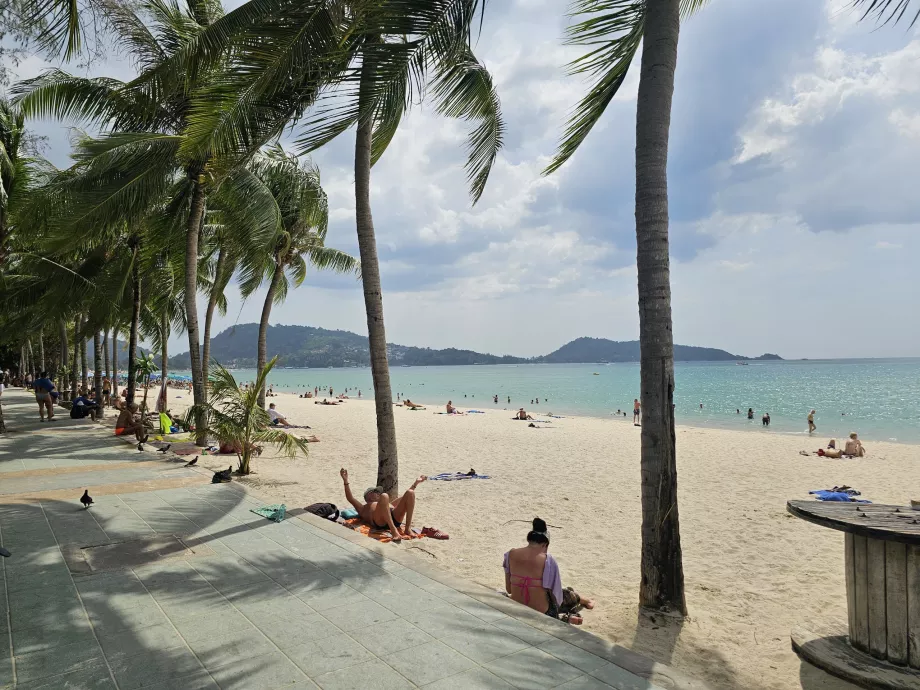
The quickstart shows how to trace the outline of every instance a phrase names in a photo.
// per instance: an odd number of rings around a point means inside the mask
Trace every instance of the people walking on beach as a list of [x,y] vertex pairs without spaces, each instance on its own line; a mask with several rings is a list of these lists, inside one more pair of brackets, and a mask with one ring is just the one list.
[[45,421],[45,412],[47,409],[47,417],[48,421],[56,421],[54,417],[53,402],[52,392],[55,388],[53,383],[48,377],[46,372],[40,372],[39,378],[35,379],[33,386],[36,401],[39,407],[40,419],[41,423]]
[[816,412],[813,408],[808,415],[807,419],[808,425],[808,433],[811,434],[816,430],[816,426],[814,422],[814,416]]
[[754,419],[754,412],[752,408],[749,408],[747,413],[747,417],[750,421]]
[[593,609],[595,604],[592,600],[582,597],[570,587],[563,589],[559,567],[556,561],[548,552],[550,540],[546,523],[541,518],[535,518],[532,523],[532,530],[527,534],[525,547],[512,549],[504,554],[503,563],[505,574],[505,591],[515,601],[554,618],[559,618],[572,624],[580,625],[583,621],[578,612],[582,609]]
[[635,426],[640,426],[641,408],[641,404],[638,399],[634,399],[633,422]]

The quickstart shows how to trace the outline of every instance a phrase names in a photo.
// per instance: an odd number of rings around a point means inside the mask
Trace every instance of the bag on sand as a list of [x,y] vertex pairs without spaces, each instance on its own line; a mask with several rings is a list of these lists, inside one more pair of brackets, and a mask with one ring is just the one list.
[[306,511],[315,515],[334,521],[338,519],[339,515],[339,511],[335,505],[330,503],[315,503],[305,508]]

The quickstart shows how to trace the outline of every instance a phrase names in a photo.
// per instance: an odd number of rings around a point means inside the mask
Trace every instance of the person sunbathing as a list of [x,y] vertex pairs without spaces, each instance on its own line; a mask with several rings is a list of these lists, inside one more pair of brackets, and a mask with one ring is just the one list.
[[314,404],[327,405],[336,405],[340,403],[337,401],[329,401],[325,398],[321,401],[315,401]]
[[414,403],[407,398],[403,400],[403,406],[413,409],[423,409],[423,406]]
[[519,409],[516,419],[521,420],[533,420],[533,417],[526,412],[523,407]]
[[134,402],[127,404],[125,408],[121,410],[115,424],[115,436],[127,435],[133,433],[138,443],[139,448],[142,443],[146,442],[148,437],[143,424],[136,416],[138,405]]
[[563,589],[558,565],[548,551],[550,541],[546,523],[541,518],[534,518],[532,529],[526,536],[527,546],[510,550],[504,554],[505,588],[509,596],[514,600],[551,617],[558,618],[577,625],[584,621],[578,613],[582,608],[593,609],[595,604],[593,600],[582,597],[571,588]]
[[452,405],[452,401],[448,401],[447,405],[446,406],[446,410],[447,414],[461,414],[461,413],[457,408]]
[[[415,488],[427,479],[425,475],[420,476],[402,496],[391,501],[387,493],[383,492],[382,487],[373,487],[366,490],[363,495],[364,503],[356,499],[352,493],[350,488],[348,471],[342,467],[340,474],[343,480],[346,499],[355,509],[361,518],[373,528],[380,530],[389,530],[394,541],[399,541],[404,538],[411,537],[411,525],[415,504]],[[398,531],[401,526],[404,532]]]
[[851,432],[849,438],[846,442],[843,453],[848,456],[855,457],[864,457],[866,453],[866,450],[859,439],[856,432]]

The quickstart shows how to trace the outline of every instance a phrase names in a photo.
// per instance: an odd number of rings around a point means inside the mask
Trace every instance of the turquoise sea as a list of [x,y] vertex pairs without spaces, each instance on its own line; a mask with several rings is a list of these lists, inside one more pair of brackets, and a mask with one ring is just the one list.
[[[675,413],[679,424],[760,430],[763,411],[771,413],[771,431],[806,434],[806,413],[815,408],[818,437],[839,437],[856,430],[862,439],[920,443],[920,358],[897,359],[752,362],[744,367],[733,362],[676,363]],[[487,410],[512,406],[564,415],[571,414],[613,418],[617,409],[626,411],[631,423],[632,400],[639,395],[639,365],[635,363],[612,364],[447,366],[441,367],[394,367],[391,372],[394,393],[424,404],[442,405],[451,399],[457,407]],[[269,378],[276,390],[299,393],[315,387],[340,393],[348,387],[350,396],[360,390],[365,398],[373,395],[370,368],[329,368],[325,369],[275,369]],[[254,379],[254,370],[239,369],[233,372],[240,382]],[[754,408],[755,420],[746,419],[747,408]],[[500,404],[492,402],[496,393]]]

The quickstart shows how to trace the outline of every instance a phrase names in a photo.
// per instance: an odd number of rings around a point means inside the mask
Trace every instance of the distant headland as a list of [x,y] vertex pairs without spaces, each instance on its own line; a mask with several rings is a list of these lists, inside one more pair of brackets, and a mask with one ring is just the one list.
[[[639,341],[618,342],[600,338],[580,337],[544,356],[525,358],[508,355],[494,355],[452,348],[434,349],[392,344],[388,344],[388,357],[392,366],[428,366],[539,363],[605,363],[638,362],[640,357]],[[308,368],[369,366],[368,339],[364,336],[346,331],[300,326],[277,325],[268,327],[267,339],[269,357],[279,355],[279,366]],[[218,334],[211,340],[211,357],[227,366],[241,368],[254,368],[258,330],[258,323],[236,325]],[[755,358],[733,354],[721,349],[681,345],[674,345],[675,361],[731,361],[782,360],[778,355],[768,353]],[[188,352],[171,357],[170,366],[175,369],[189,368]]]

